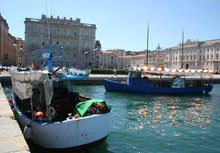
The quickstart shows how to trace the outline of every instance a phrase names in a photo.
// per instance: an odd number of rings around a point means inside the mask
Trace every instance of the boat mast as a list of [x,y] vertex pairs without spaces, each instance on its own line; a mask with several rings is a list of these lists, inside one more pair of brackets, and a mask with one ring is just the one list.
[[147,35],[147,54],[146,65],[148,68],[148,48],[149,36],[149,22],[148,22]]
[[183,27],[182,38],[182,63],[181,67],[183,70],[183,53],[184,41],[184,29]]

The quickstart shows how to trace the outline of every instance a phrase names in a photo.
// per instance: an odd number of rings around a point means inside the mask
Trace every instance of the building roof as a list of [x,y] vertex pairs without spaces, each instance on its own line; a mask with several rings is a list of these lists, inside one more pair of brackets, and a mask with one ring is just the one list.
[[6,18],[5,20],[1,14],[0,12],[0,18],[8,27],[8,24],[6,20]]

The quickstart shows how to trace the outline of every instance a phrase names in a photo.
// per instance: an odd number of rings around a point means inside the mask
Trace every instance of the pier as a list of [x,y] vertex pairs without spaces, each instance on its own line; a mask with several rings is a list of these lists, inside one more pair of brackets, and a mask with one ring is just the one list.
[[13,152],[22,153],[27,153],[29,152],[29,148],[24,138],[19,126],[17,122],[14,118],[13,116],[14,116],[8,101],[6,97],[1,84],[0,85],[0,127],[0,144],[1,152],[4,153],[9,153]]

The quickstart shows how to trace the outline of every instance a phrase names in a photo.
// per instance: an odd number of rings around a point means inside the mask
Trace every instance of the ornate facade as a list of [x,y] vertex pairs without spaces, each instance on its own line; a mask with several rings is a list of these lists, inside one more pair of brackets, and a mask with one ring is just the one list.
[[215,71],[216,72],[220,70],[220,57],[219,59],[220,51],[220,39],[211,40],[205,41],[192,41],[188,39],[183,45],[183,47],[181,43],[174,47],[168,48],[165,51],[165,67],[170,68],[177,68],[175,69],[182,68],[187,68],[196,69],[200,68],[205,69],[211,69]]
[[25,22],[25,48],[24,46],[25,52],[25,57],[26,65],[30,65],[32,62],[36,65],[40,65],[42,60],[38,60],[41,58],[41,54],[36,53],[35,50],[43,47],[42,42],[44,42],[44,46],[49,46],[49,36],[51,37],[52,43],[52,48],[59,48],[59,51],[63,54],[64,58],[59,60],[60,63],[66,66],[72,66],[82,68],[80,69],[87,68],[94,68],[95,55],[94,52],[95,45],[96,25],[94,24],[89,24],[81,23],[80,19],[72,20],[71,17],[69,21],[65,17],[62,20],[58,17],[54,19],[52,15],[49,19],[44,15],[42,15],[41,19],[26,18],[24,24]]

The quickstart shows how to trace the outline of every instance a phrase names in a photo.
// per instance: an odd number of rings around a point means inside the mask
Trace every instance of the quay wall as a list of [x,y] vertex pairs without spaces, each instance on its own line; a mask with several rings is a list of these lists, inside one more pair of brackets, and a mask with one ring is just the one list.
[[[115,76],[111,74],[90,74],[88,78],[85,80],[73,80],[74,84],[79,85],[103,85],[103,80],[104,78],[109,79],[111,79],[115,81],[121,81],[125,82],[127,78],[127,75],[119,75]],[[2,84],[3,85],[10,85],[11,83],[11,78],[7,71],[4,75],[0,75],[0,81]],[[212,83],[216,84],[220,84],[220,75],[213,75],[212,82]],[[201,78],[197,76],[194,76],[190,77],[185,77],[186,80],[201,80]],[[150,80],[151,80],[155,81],[160,80],[159,76],[148,76]],[[161,79],[161,81],[165,81],[173,79],[172,78],[172,76],[168,77],[169,76],[163,76]],[[203,81],[206,81],[208,83],[210,81],[210,77],[209,76],[205,76],[207,77],[203,78]]]
[[29,149],[29,148],[25,140],[18,124],[16,120],[14,119],[12,110],[7,99],[2,87],[1,82],[0,85],[0,126],[0,143],[1,153],[9,153],[13,152],[20,153],[26,153],[30,152]]

